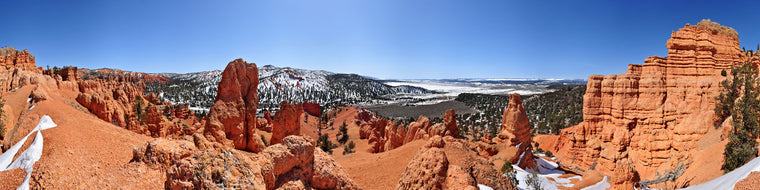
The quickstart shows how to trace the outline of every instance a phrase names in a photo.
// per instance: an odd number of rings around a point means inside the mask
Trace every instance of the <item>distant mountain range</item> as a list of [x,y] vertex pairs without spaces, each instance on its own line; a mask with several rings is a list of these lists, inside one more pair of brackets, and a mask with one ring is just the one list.
[[[281,101],[296,102],[317,102],[324,105],[334,104],[367,105],[396,103],[415,104],[430,104],[453,99],[461,93],[504,94],[512,93],[529,94],[538,94],[553,91],[553,86],[585,84],[585,80],[573,79],[569,80],[563,79],[427,79],[405,80],[381,80],[355,74],[346,74],[336,73],[320,70],[309,70],[286,67],[277,67],[270,65],[258,67],[259,73],[259,84],[258,88],[260,109],[277,109]],[[169,82],[147,82],[147,91],[155,93],[162,99],[175,103],[189,103],[193,109],[206,110],[213,105],[217,90],[217,85],[221,79],[222,70],[209,71],[183,74],[169,73],[151,74],[168,77]]]
[[[323,104],[353,104],[365,102],[371,102],[376,99],[380,99],[384,96],[400,94],[430,94],[434,92],[418,87],[403,85],[391,86],[377,80],[354,74],[340,74],[319,70],[308,70],[285,67],[277,67],[270,65],[258,67],[259,73],[259,84],[258,88],[260,108],[264,109],[277,108],[282,101],[295,102],[309,101]],[[221,79],[222,70],[182,74],[168,73],[160,73],[152,75],[161,75],[169,78],[170,82],[151,82],[147,84],[147,91],[155,93],[162,99],[176,103],[188,103],[195,109],[207,109],[212,106],[217,90],[217,85]]]

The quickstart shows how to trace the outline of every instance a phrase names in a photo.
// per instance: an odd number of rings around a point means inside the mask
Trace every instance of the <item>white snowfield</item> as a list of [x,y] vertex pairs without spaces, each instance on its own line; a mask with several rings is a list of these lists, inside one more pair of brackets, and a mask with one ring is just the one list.
[[[558,166],[555,162],[544,159],[539,157],[535,159],[537,163],[538,169],[540,171],[534,171],[531,169],[524,170],[515,164],[512,165],[514,170],[517,171],[516,177],[518,178],[519,182],[517,186],[518,189],[525,190],[530,189],[527,184],[526,180],[530,174],[535,173],[538,175],[542,188],[546,190],[552,190],[559,189],[558,187],[572,188],[575,185],[571,183],[571,179],[583,180],[581,176],[575,176],[567,178],[560,178],[561,175],[565,174],[565,172],[557,168]],[[582,189],[585,190],[602,190],[610,187],[610,184],[606,180],[606,176],[603,180],[594,185]],[[541,153],[536,155],[542,155]]]
[[736,183],[748,177],[749,174],[756,171],[760,171],[760,157],[758,157],[745,164],[741,167],[734,170],[729,173],[707,182],[702,184],[697,185],[684,188],[684,190],[703,190],[726,189],[734,189]]
[[[40,131],[47,129],[52,128],[57,126],[48,115],[44,115],[39,121],[34,130],[33,130],[22,139],[11,147],[8,151],[0,155],[0,171],[2,171],[19,168],[26,170],[27,174],[22,185],[16,188],[24,190],[29,189],[29,182],[33,168],[34,163],[41,158],[43,149],[43,137]],[[15,161],[11,162],[13,158],[30,135],[37,130],[35,138],[30,147],[20,154],[20,156]]]

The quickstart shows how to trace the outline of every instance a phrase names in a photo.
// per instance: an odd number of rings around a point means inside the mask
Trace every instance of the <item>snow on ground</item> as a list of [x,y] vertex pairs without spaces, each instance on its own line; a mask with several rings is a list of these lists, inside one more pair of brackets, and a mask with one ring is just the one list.
[[607,181],[607,176],[603,176],[605,177],[599,182],[593,185],[584,188],[581,190],[605,190],[611,187],[611,186]]
[[702,184],[697,185],[684,188],[684,190],[702,190],[725,189],[734,189],[735,184],[740,181],[746,178],[751,172],[760,171],[760,157],[754,159],[742,166],[724,175],[712,180]]
[[[426,100],[413,103],[415,105],[426,105],[439,103],[445,101],[452,100],[462,93],[474,93],[498,95],[502,95],[514,93],[518,93],[522,95],[539,94],[553,91],[551,89],[547,89],[545,85],[536,83],[526,84],[498,83],[489,83],[480,81],[458,80],[451,81],[445,80],[399,80],[395,81],[383,82],[387,85],[394,86],[400,86],[404,85],[424,88],[439,93],[425,94],[400,94],[394,95],[394,99],[402,100],[407,99],[421,99]],[[390,103],[400,103],[397,101],[391,101]],[[502,79],[508,81],[514,81],[510,79]]]
[[494,190],[494,189],[488,186],[481,184],[477,184],[477,186],[479,189],[480,190]]
[[[34,163],[40,159],[42,155],[44,141],[41,130],[52,128],[57,126],[48,115],[44,115],[39,121],[36,127],[20,141],[14,145],[6,152],[0,155],[0,171],[18,168],[25,169],[27,174],[21,186],[16,189],[29,189],[29,182],[33,168]],[[11,163],[9,162],[15,155],[30,135],[37,130],[35,138],[31,145],[23,152],[19,156],[16,160]]]
[[542,188],[548,190],[554,190],[561,186],[562,187],[572,187],[575,185],[571,183],[571,179],[583,180],[581,176],[575,176],[568,178],[560,178],[560,176],[566,173],[558,169],[558,165],[554,162],[546,160],[542,158],[536,158],[537,165],[539,171],[534,171],[531,169],[524,170],[516,165],[517,164],[513,165],[513,169],[518,172],[516,176],[519,180],[518,189],[529,189],[526,180],[530,174],[535,173],[539,176]]

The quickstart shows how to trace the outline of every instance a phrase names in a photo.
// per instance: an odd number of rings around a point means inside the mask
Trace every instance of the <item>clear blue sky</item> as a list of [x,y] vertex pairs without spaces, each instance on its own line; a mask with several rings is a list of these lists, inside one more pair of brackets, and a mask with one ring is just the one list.
[[739,32],[742,45],[754,49],[760,41],[760,3],[749,1],[720,1],[710,2],[688,1],[469,1],[428,0],[368,1],[363,0],[327,1],[294,1],[288,0],[266,1],[149,1],[137,0],[115,1],[62,1],[12,0],[1,2],[3,17],[0,27],[0,46],[13,46],[20,49],[28,49],[36,56],[38,66],[58,66],[71,65],[88,68],[101,68],[105,67],[144,72],[172,72],[179,73],[223,69],[229,61],[239,58],[262,65],[286,66],[346,73],[353,73],[387,79],[454,78],[585,78],[592,74],[615,74],[624,72],[628,63],[642,63],[647,56],[667,56],[665,44],[671,33],[689,23],[695,24],[705,17],[734,28]]

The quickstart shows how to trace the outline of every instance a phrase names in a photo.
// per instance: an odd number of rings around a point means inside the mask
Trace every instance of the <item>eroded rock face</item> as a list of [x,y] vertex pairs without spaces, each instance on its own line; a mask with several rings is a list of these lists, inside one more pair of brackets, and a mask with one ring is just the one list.
[[314,156],[313,175],[311,179],[311,183],[312,187],[319,189],[360,189],[350,177],[346,171],[340,165],[336,164],[335,160],[326,153],[320,149],[316,147]]
[[432,124],[428,117],[424,116],[419,116],[417,120],[414,122],[410,123],[407,132],[404,142],[405,144],[414,140],[428,138],[428,134],[427,131],[431,128]]
[[584,97],[583,122],[561,132],[557,147],[551,151],[558,153],[560,162],[563,167],[588,169],[593,167],[595,170],[610,175],[629,168],[618,168],[617,162],[629,159],[637,172],[645,179],[652,179],[658,167],[680,161],[691,161],[699,139],[701,139],[713,125],[715,98],[720,92],[720,82],[725,78],[720,75],[722,70],[743,62],[746,58],[739,46],[738,36],[734,30],[709,21],[704,21],[696,25],[688,25],[672,33],[666,44],[668,51],[668,57],[648,57],[642,65],[630,64],[626,73],[606,76],[596,75],[589,76],[586,93]]
[[443,123],[446,128],[446,132],[443,136],[451,136],[455,138],[459,137],[458,131],[455,111],[453,109],[449,109],[445,112],[444,123]]
[[35,61],[35,57],[29,53],[27,49],[20,51],[12,47],[7,47],[5,48],[0,48],[0,66],[4,66],[6,68],[22,68],[28,71],[38,71]]
[[300,117],[303,112],[302,104],[290,104],[283,101],[280,106],[280,109],[276,113],[273,120],[271,144],[276,144],[281,142],[281,140],[290,135],[300,135]]
[[300,136],[289,136],[283,139],[281,143],[268,147],[259,153],[248,156],[238,151],[222,145],[213,145],[220,143],[207,141],[202,135],[193,135],[194,141],[198,149],[186,144],[190,141],[154,139],[142,147],[135,148],[133,162],[140,162],[152,167],[165,167],[167,176],[165,184],[165,189],[221,189],[228,188],[251,189],[278,189],[299,188],[304,189],[308,187],[319,189],[360,189],[350,178],[345,170],[326,154],[319,149],[315,149],[314,140]]
[[76,99],[80,104],[87,108],[101,119],[119,126],[126,128],[130,120],[130,116],[135,115],[135,97],[144,95],[144,83],[136,83],[124,82],[108,81],[100,79],[95,80],[84,80],[78,81],[80,93]]
[[640,180],[639,176],[634,167],[632,162],[627,159],[617,161],[616,165],[616,169],[613,175],[611,176],[610,181],[613,189],[618,190],[626,190],[631,189],[637,185]]
[[[476,184],[483,184],[496,189],[516,189],[514,186],[505,176],[495,169],[494,165],[483,157],[479,156],[472,146],[466,141],[449,136],[443,137],[437,135],[430,138],[425,145],[415,156],[409,163],[400,177],[397,189],[478,189]],[[449,153],[458,157],[447,157]],[[451,164],[459,162],[461,165]]]
[[236,59],[228,64],[222,74],[214,104],[209,111],[207,124],[204,134],[209,141],[218,142],[231,147],[248,150],[256,152],[261,151],[261,140],[259,136],[255,135],[256,125],[257,124],[255,115],[258,107],[258,97],[257,93],[258,79],[258,71],[255,63],[248,63],[240,59]]
[[[510,146],[517,146],[518,150],[515,155],[511,156],[510,160],[512,163],[516,163],[522,168],[531,168],[536,166],[535,160],[532,151],[532,143],[529,122],[526,112],[521,100],[521,96],[516,93],[509,95],[509,104],[503,115],[501,132],[498,135],[493,141],[499,143],[504,143]],[[484,145],[486,152],[488,147]]]
[[449,167],[449,163],[443,150],[439,148],[435,147],[421,150],[410,162],[402,174],[398,184],[397,189],[442,189],[446,181],[447,171]]

